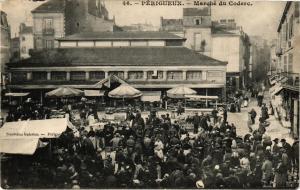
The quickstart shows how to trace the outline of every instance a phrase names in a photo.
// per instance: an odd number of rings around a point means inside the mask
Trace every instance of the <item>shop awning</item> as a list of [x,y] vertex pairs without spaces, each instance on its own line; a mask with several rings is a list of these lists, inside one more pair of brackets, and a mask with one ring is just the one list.
[[84,95],[87,97],[95,97],[104,96],[104,91],[94,90],[84,90]]
[[269,89],[270,94],[273,95],[279,95],[277,94],[281,92],[280,91],[284,88],[280,85],[277,85],[273,86],[273,87]]
[[22,97],[27,96],[31,93],[5,93],[5,96],[16,97]]
[[58,138],[61,134],[61,133],[65,131],[68,125],[68,118],[54,118],[56,119],[34,120],[24,121],[10,122],[6,122],[0,129],[0,139],[29,139],[50,138]]
[[186,95],[185,97],[191,100],[196,100],[194,101],[199,100],[217,100],[218,98],[218,96],[209,96],[195,95]]
[[141,97],[141,101],[148,102],[159,102],[161,98],[161,91],[142,91],[143,95]]

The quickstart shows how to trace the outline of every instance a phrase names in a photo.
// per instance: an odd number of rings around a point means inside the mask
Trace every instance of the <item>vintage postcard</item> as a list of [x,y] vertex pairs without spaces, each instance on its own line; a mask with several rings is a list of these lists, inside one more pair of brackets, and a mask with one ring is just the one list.
[[299,187],[299,120],[300,34],[300,1],[206,0],[0,0],[1,16],[1,45],[0,152],[0,184],[3,189],[260,189],[290,189]]

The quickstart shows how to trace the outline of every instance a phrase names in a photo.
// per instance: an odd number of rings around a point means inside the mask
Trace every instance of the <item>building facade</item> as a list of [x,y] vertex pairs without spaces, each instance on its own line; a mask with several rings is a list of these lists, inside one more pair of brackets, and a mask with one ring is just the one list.
[[113,31],[115,27],[114,20],[108,20],[108,12],[101,0],[49,0],[49,1],[41,5],[32,11],[33,19],[33,25],[34,45],[35,49],[50,49],[58,47],[58,42],[54,39],[59,38],[76,33],[88,31]]
[[276,53],[278,57],[278,67],[279,67],[277,75],[273,75],[273,77],[277,78],[275,85],[272,89],[273,95],[273,101],[277,111],[278,117],[281,121],[283,125],[291,128],[291,132],[294,137],[299,137],[299,93],[300,63],[300,54],[299,56],[300,48],[300,2],[293,2],[291,1],[286,3],[284,10],[281,17],[280,23],[277,30],[278,34],[278,38],[277,49]]
[[234,19],[222,19],[219,21],[212,21],[211,16],[212,15],[210,6],[203,8],[183,8],[183,19],[167,19],[161,18],[161,31],[167,31],[186,38],[185,47],[186,47],[204,55],[210,56],[216,59],[228,62],[227,69],[227,83],[228,91],[235,91],[243,88],[249,85],[251,76],[250,71],[251,68],[250,63],[250,50],[251,44],[248,35],[243,31],[241,27],[237,25]]
[[59,39],[58,38],[59,48],[46,51],[38,51],[32,54],[32,57],[19,63],[10,63],[9,77],[10,81],[9,88],[15,91],[37,91],[44,92],[60,86],[69,86],[84,89],[94,89],[96,83],[112,75],[119,77],[134,87],[144,91],[160,91],[163,95],[167,90],[180,85],[185,85],[196,90],[198,94],[207,95],[218,95],[220,98],[225,97],[226,77],[226,63],[198,53],[183,46],[184,38],[169,33],[161,32],[104,32],[100,33],[76,34]]
[[5,12],[1,11],[0,10],[1,16],[0,24],[1,22],[1,44],[0,42],[1,49],[0,53],[1,61],[0,75],[1,79],[0,80],[1,84],[1,88],[0,92],[2,92],[2,90],[5,86],[5,75],[6,63],[9,63],[11,54],[10,49],[10,40],[11,38],[10,27],[7,20],[7,15]]
[[34,42],[33,35],[33,31],[31,26],[27,26],[23,23],[21,23],[19,28],[20,52],[20,59],[30,58],[29,51],[29,50],[34,48]]

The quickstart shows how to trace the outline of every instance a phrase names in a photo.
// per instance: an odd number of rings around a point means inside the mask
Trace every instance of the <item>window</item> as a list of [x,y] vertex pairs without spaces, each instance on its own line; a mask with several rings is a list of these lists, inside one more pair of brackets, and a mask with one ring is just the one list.
[[98,47],[111,47],[112,46],[112,42],[110,41],[96,41],[95,46]]
[[131,46],[135,47],[146,46],[147,46],[147,41],[131,41]]
[[22,41],[25,41],[25,37],[23,35],[22,37]]
[[291,52],[288,56],[288,66],[287,71],[289,72],[293,72],[293,55]]
[[196,25],[200,25],[200,20],[198,19],[195,20]]
[[70,80],[85,80],[85,72],[83,71],[73,71],[75,72],[70,72]]
[[46,49],[52,49],[54,47],[53,40],[45,40],[44,43]]
[[92,71],[89,73],[90,79],[91,80],[100,80],[105,78],[105,72],[101,71]]
[[202,72],[200,71],[187,71],[187,80],[201,80],[202,78]]
[[183,79],[183,75],[182,71],[168,71],[167,74],[167,79],[170,80],[182,80]]
[[124,47],[129,46],[129,41],[113,41],[113,46],[116,47]]
[[155,47],[160,47],[165,46],[165,41],[154,40],[150,40],[149,42],[148,40],[148,46]]
[[290,26],[289,35],[290,40],[293,35],[293,15],[291,15],[289,23],[290,23],[289,26]]
[[129,71],[128,74],[128,79],[134,80],[138,80],[143,79],[143,73],[144,75],[143,71]]
[[94,42],[92,41],[78,41],[77,44],[78,42],[78,47],[94,47]]
[[122,71],[112,71],[108,72],[109,77],[110,75],[114,75],[122,79],[124,79],[124,72]]
[[207,80],[210,81],[222,81],[223,79],[223,72],[221,71],[211,71],[207,72]]
[[45,18],[44,21],[43,25],[44,23],[44,29],[52,29],[53,27],[53,19],[51,18]]
[[201,45],[202,37],[201,33],[196,33],[198,34],[195,34],[194,42],[195,46],[194,44],[195,49],[193,49],[197,51],[201,50]]
[[39,81],[40,79],[40,81],[43,80],[47,80],[47,72],[33,72],[32,75],[32,79],[35,80]]
[[147,79],[163,79],[163,71],[148,71],[147,74]]
[[220,71],[209,71],[207,74],[208,77],[222,77],[222,72]]
[[27,79],[27,73],[25,72],[13,72],[11,76],[11,77],[12,82],[17,82],[26,81]]
[[54,71],[56,72],[51,72],[51,79],[54,80],[66,80],[66,72],[62,71]]

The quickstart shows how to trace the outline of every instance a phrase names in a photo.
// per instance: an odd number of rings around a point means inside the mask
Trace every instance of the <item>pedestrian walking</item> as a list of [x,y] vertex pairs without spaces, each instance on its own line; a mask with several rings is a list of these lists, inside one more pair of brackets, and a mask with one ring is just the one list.
[[250,110],[252,124],[255,124],[255,119],[257,114],[255,110],[252,108],[251,111]]

